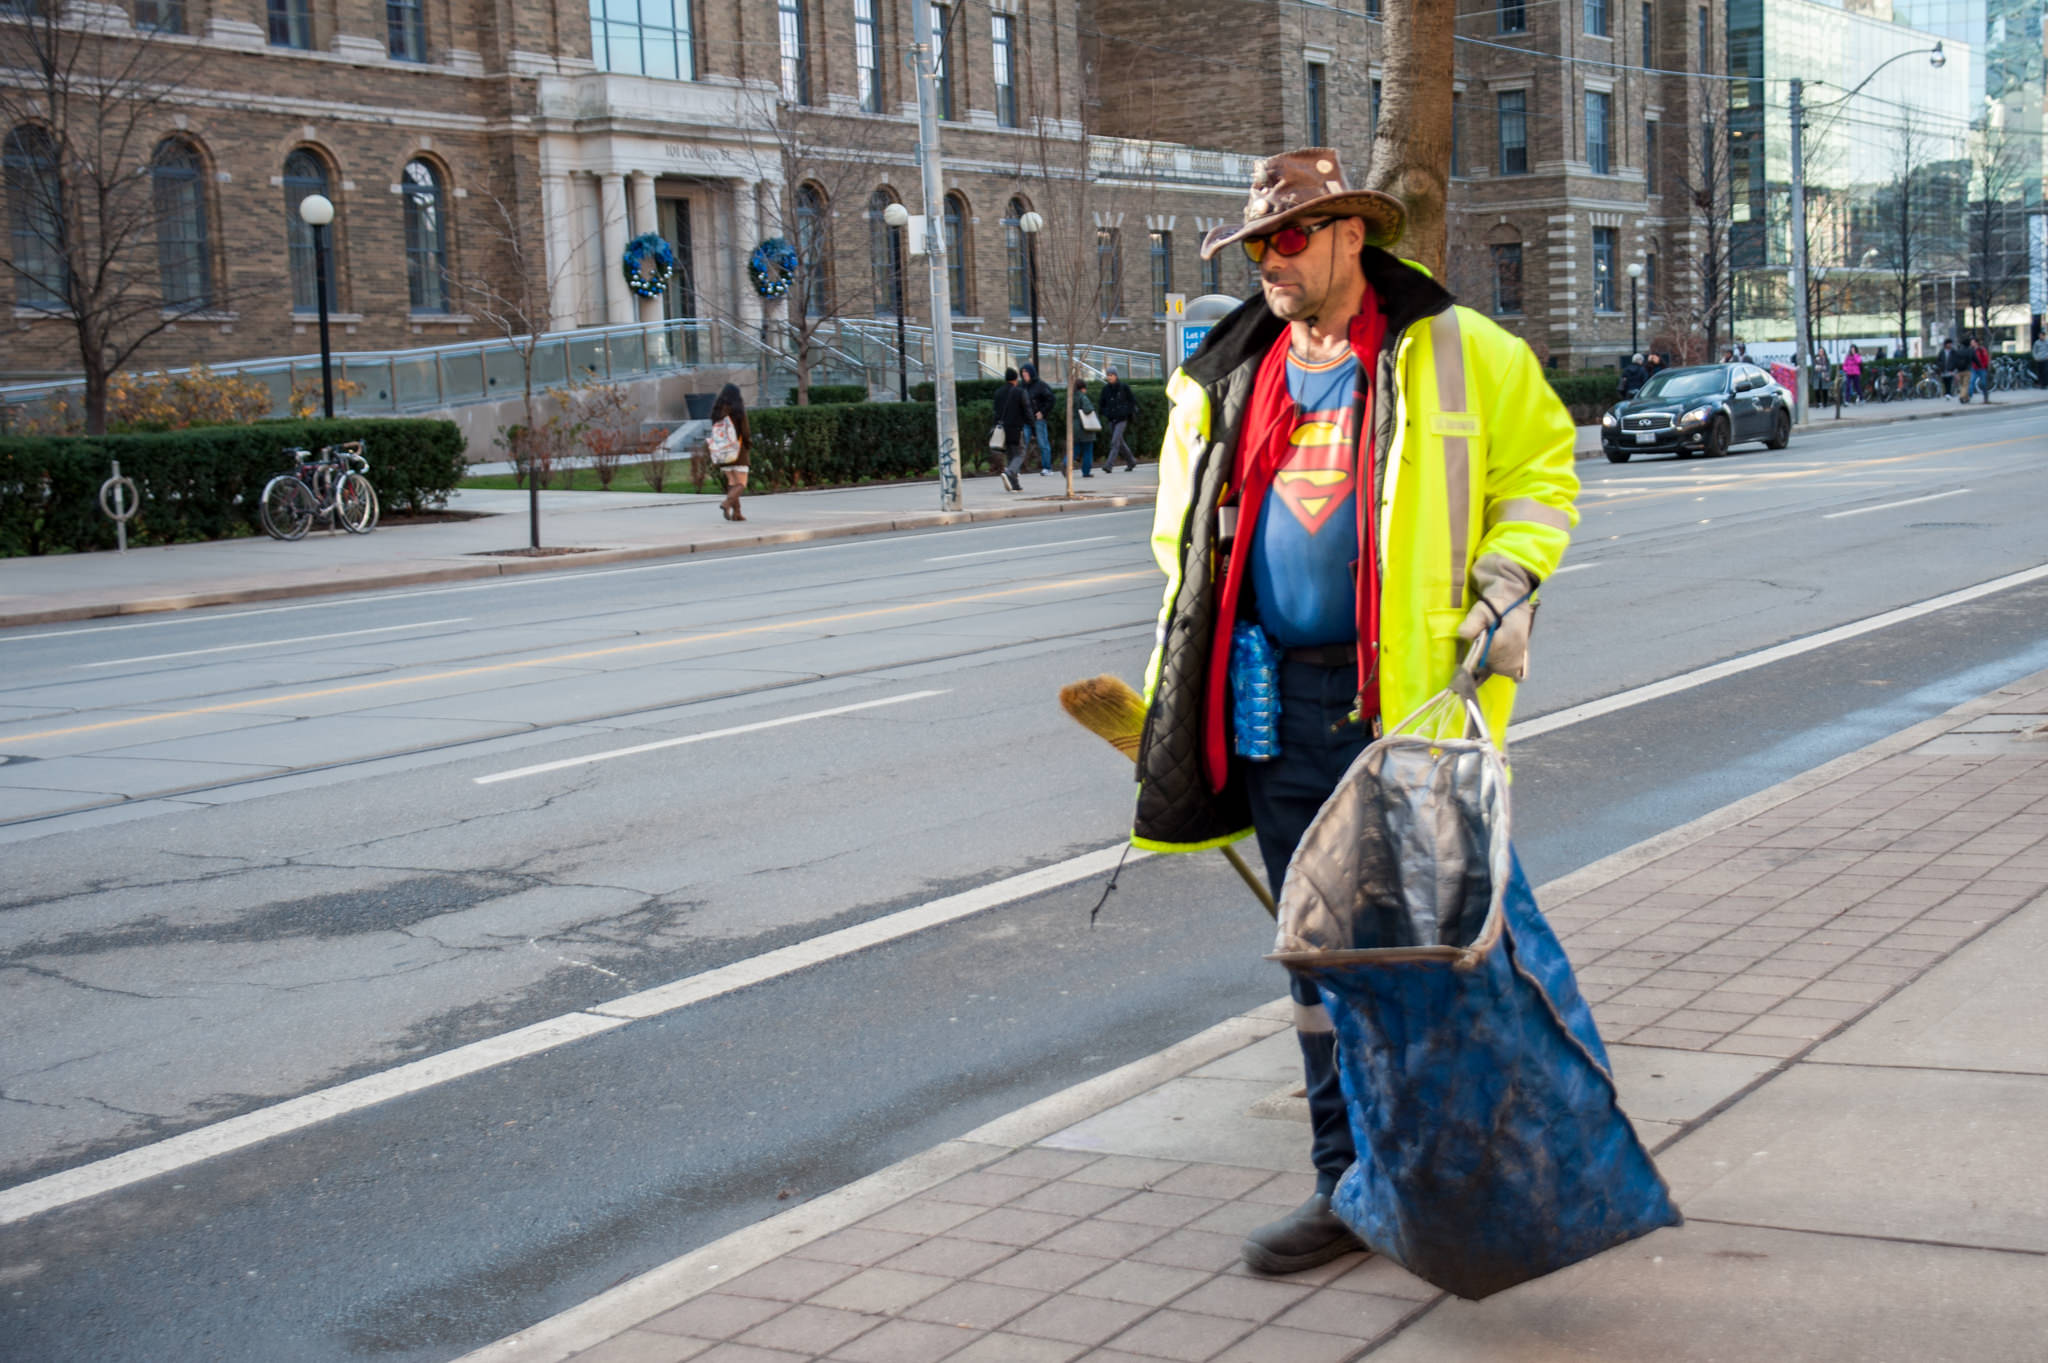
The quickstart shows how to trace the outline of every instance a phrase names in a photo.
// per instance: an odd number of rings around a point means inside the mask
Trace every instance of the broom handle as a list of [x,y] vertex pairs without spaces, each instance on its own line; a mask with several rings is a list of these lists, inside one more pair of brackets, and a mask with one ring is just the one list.
[[1265,885],[1245,862],[1233,846],[1225,845],[1220,849],[1271,917],[1277,921],[1277,907],[1271,894]]

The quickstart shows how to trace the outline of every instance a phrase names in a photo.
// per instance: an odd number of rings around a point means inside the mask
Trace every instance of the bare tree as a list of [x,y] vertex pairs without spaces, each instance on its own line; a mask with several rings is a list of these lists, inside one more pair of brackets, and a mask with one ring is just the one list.
[[1727,95],[1717,81],[1705,81],[1699,104],[1701,119],[1687,152],[1677,186],[1693,218],[1689,280],[1671,279],[1671,308],[1683,331],[1704,340],[1703,358],[1710,360],[1719,355],[1722,323],[1729,317],[1733,295],[1735,242]]
[[1400,199],[1408,213],[1401,253],[1423,264],[1439,279],[1445,275],[1447,225],[1445,207],[1452,146],[1453,82],[1456,6],[1448,3],[1398,3],[1385,6],[1382,24],[1383,105],[1374,132],[1365,186]]
[[172,107],[203,54],[202,49],[162,42],[153,28],[115,28],[58,0],[18,0],[0,10],[0,123],[15,248],[0,259],[12,284],[15,308],[68,324],[82,370],[86,432],[105,433],[109,380],[151,339],[186,317],[231,308],[234,294],[213,253],[214,239],[202,230],[211,178],[196,147],[176,136]]
[[1909,315],[1923,276],[1933,261],[1936,234],[1930,219],[1930,210],[1939,199],[1929,177],[1931,138],[1912,111],[1903,111],[1893,136],[1891,174],[1878,197],[1877,263],[1890,280],[1892,299],[1896,306],[1900,355],[1908,352]]
[[1986,129],[1972,135],[1968,164],[1967,208],[1963,215],[1967,306],[1975,312],[1978,331],[1988,336],[1993,308],[2023,299],[2029,264],[2023,196],[2028,167],[2023,141],[2002,129]]

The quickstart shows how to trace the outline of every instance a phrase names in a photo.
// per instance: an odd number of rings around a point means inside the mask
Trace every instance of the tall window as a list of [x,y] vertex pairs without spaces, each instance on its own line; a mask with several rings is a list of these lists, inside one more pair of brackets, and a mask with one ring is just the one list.
[[1518,242],[1491,246],[1494,296],[1492,309],[1496,314],[1513,315],[1522,313],[1522,245]]
[[[135,24],[137,28],[161,33],[180,34],[184,33],[184,15],[183,0],[135,0]],[[21,7],[17,5],[12,7],[19,13]]]
[[1027,208],[1023,201],[1012,198],[1003,221],[1007,259],[1007,275],[1009,310],[1012,317],[1028,317],[1030,313],[1030,266],[1026,236],[1020,225]]
[[[317,270],[313,232],[300,215],[300,205],[307,196],[315,194],[331,197],[325,163],[314,153],[302,148],[289,154],[284,163],[283,183],[287,229],[288,256],[292,286],[294,311],[314,312],[318,309]],[[334,237],[329,233],[327,294],[329,310],[338,310],[334,262]]]
[[1648,120],[1645,125],[1645,192],[1649,194],[1658,193],[1658,135],[1659,125],[1656,120]]
[[1597,174],[1609,174],[1611,169],[1612,113],[1612,93],[1588,90],[1586,94],[1585,115],[1586,159],[1592,171]]
[[934,80],[938,117],[944,121],[956,118],[952,77],[951,29],[952,5],[935,3],[930,5],[930,20],[935,56]]
[[602,70],[674,79],[694,78],[693,35],[689,0],[589,0],[594,61]]
[[1641,64],[1645,69],[1655,68],[1653,6],[1650,0],[1644,0],[1640,7],[1641,19],[1641,45],[1642,51]]
[[1593,231],[1593,263],[1594,305],[1597,312],[1616,312],[1615,279],[1618,229],[1611,227],[1595,227]]
[[1312,146],[1326,145],[1327,128],[1326,111],[1326,66],[1319,62],[1308,62],[1306,66],[1305,99],[1305,115],[1307,143]]
[[1709,10],[1708,6],[1700,6],[1697,11],[1697,20],[1700,70],[1706,70],[1711,55]]
[[11,132],[5,141],[4,160],[15,303],[22,307],[54,309],[65,307],[69,278],[63,239],[63,217],[54,149],[48,136],[41,128],[21,127]]
[[996,111],[999,126],[1018,127],[1018,107],[1016,85],[1015,40],[1015,16],[1000,13],[992,15],[992,48]]
[[401,179],[410,306],[413,312],[442,313],[449,311],[450,291],[448,268],[445,192],[439,175],[429,163],[417,159],[407,162]]
[[1120,229],[1100,226],[1096,233],[1096,247],[1098,278],[1098,299],[1101,317],[1106,320],[1122,314]]
[[970,310],[968,283],[969,276],[965,247],[965,229],[967,214],[964,203],[957,194],[947,193],[943,207],[944,248],[946,252],[951,311],[956,315],[966,315]]
[[875,293],[875,311],[878,316],[894,317],[903,313],[904,259],[902,233],[885,222],[884,214],[894,200],[886,191],[878,190],[871,195],[868,208],[870,235],[870,276]]
[[1499,0],[1498,9],[1498,31],[1504,34],[1519,34],[1527,31],[1527,17],[1525,0]]
[[1641,287],[1645,311],[1654,311],[1656,306],[1657,291],[1657,255],[1652,251],[1644,256],[1644,271],[1641,281]]
[[309,50],[313,47],[311,0],[267,0],[268,33],[270,45]]
[[1382,99],[1382,81],[1374,78],[1370,83],[1370,124],[1369,135],[1376,135],[1377,126],[1379,121]]
[[854,17],[857,84],[860,108],[865,112],[878,113],[883,109],[879,71],[879,53],[880,47],[874,0],[855,0]]
[[807,316],[823,316],[827,311],[827,255],[825,241],[825,214],[822,196],[814,185],[804,184],[798,187],[795,197],[796,245],[803,282],[803,299]]
[[422,62],[426,60],[425,23],[422,0],[386,0],[387,25],[390,56],[395,60]]
[[151,165],[160,284],[164,307],[179,309],[203,309],[211,300],[211,271],[206,211],[204,163],[197,150],[181,139],[168,138],[158,144]]
[[1153,310],[1154,315],[1164,315],[1167,306],[1166,295],[1173,290],[1172,265],[1172,235],[1170,231],[1152,231],[1149,235],[1149,249]]
[[1462,94],[1454,92],[1452,96],[1450,173],[1454,177],[1462,174]]
[[803,0],[777,0],[778,24],[780,51],[780,86],[782,98],[792,103],[810,104],[810,88]]
[[1609,36],[1609,24],[1607,0],[1582,0],[1584,29],[1585,33],[1595,36]]
[[1221,294],[1223,287],[1221,280],[1221,261],[1223,252],[1218,252],[1207,259],[1199,261],[1201,288],[1204,294]]
[[1526,174],[1528,170],[1527,145],[1526,90],[1501,91],[1498,96],[1498,137],[1500,149],[1500,173],[1504,175]]

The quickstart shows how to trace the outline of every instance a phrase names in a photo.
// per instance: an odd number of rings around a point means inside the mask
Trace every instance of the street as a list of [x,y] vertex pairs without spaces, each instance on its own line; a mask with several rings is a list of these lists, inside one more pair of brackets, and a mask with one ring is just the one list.
[[[11,1043],[0,1067],[0,1183],[102,1168],[105,1180],[0,1227],[0,1355],[39,1359],[447,1360],[665,1260],[1279,995],[1268,924],[1218,857],[1132,859],[1104,897],[1129,810],[1128,764],[1059,712],[1058,686],[1099,671],[1140,678],[1159,600],[1144,508],[598,569],[0,633],[0,837],[8,868],[0,936]],[[1581,463],[1583,523],[1545,598],[1515,749],[1517,848],[1537,885],[2048,664],[2048,574],[1970,593],[2046,563],[2034,530],[2048,496],[2048,442],[2033,411],[1798,435],[1782,453],[1744,447],[1723,460]],[[459,1066],[280,1122],[268,1139],[119,1172],[104,1160],[558,1018],[566,1029],[500,1063]],[[648,991],[962,895],[955,917],[821,951],[679,1004]]]

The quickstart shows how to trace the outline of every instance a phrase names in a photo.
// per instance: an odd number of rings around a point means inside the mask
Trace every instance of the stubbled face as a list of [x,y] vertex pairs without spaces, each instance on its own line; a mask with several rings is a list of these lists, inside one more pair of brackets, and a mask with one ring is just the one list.
[[1359,255],[1363,245],[1363,224],[1357,219],[1341,219],[1311,236],[1306,250],[1289,258],[1269,249],[1259,267],[1261,287],[1268,307],[1277,317],[1289,322],[1316,320],[1331,299],[1345,296],[1360,272]]

